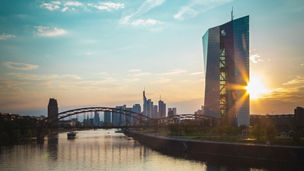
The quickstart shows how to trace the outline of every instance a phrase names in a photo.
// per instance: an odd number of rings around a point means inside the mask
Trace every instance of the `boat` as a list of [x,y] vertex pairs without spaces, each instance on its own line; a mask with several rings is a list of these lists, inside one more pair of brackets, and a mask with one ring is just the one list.
[[124,131],[122,130],[116,130],[115,133],[124,133]]
[[76,132],[72,131],[73,132],[68,132],[67,134],[67,138],[70,139],[75,139],[76,135]]

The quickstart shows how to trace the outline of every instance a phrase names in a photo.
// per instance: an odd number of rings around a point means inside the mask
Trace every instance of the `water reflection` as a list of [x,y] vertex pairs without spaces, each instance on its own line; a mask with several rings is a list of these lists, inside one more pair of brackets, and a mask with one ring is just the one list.
[[121,134],[114,133],[115,130],[93,130],[89,131],[81,131],[76,135],[79,137],[74,140],[67,140],[66,133],[63,133],[56,136],[49,136],[43,145],[34,144],[14,146],[10,148],[2,147],[0,151],[0,170],[123,170],[127,171],[158,170],[172,170],[177,171],[181,170],[202,171],[226,171],[233,170],[248,171],[263,170],[261,169],[252,169],[244,167],[228,166],[190,160],[186,160],[181,158],[176,158],[154,151]]
[[47,153],[45,154],[47,158],[54,159],[52,160],[57,160],[58,150],[58,134],[56,135],[51,135],[47,137]]

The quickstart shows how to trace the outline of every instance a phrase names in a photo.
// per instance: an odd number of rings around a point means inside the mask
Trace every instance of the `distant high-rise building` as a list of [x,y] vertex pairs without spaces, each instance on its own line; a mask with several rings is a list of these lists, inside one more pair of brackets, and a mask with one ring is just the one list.
[[141,113],[141,108],[140,104],[134,104],[132,110],[132,111],[137,113]]
[[152,118],[159,118],[158,113],[158,106],[157,105],[153,105],[152,112]]
[[303,129],[304,127],[304,108],[302,107],[296,107],[294,111],[295,123],[295,125],[297,129]]
[[48,123],[50,124],[49,126],[54,128],[58,128],[58,107],[57,100],[53,98],[51,98],[49,99],[48,108]]
[[96,126],[100,126],[100,119],[99,114],[96,110],[94,113],[93,125]]
[[143,92],[143,114],[147,116],[148,115],[147,110],[147,106],[148,108],[147,103],[147,99],[145,95],[145,89]]
[[[132,125],[133,121],[133,119],[131,115],[133,114],[131,113],[127,113],[126,117],[125,115],[126,124],[128,125]],[[133,107],[127,107],[125,110],[132,112],[133,112]]]
[[[137,113],[141,113],[141,108],[140,104],[134,104],[132,110],[132,111]],[[134,124],[138,122],[139,121],[133,118],[132,119],[132,124]],[[140,116],[137,116],[138,120]],[[133,115],[135,115],[134,113]]]
[[176,108],[168,108],[168,117],[173,116],[177,114],[177,112]]
[[241,18],[233,20],[225,24],[208,29],[202,39],[203,43],[204,65],[205,71],[205,94],[204,115],[222,119],[222,123],[232,125],[249,125],[249,96],[246,91],[245,87],[247,86],[249,79],[249,15]]
[[112,124],[115,126],[125,126],[126,124],[126,118],[124,114],[122,114],[123,110],[126,110],[126,105],[122,105],[124,106],[116,106],[116,109],[120,109],[122,111],[120,112],[113,112],[112,115]]
[[166,104],[161,100],[159,100],[158,105],[159,109],[159,113],[160,117],[166,117]]
[[151,99],[148,99],[147,102],[147,116],[151,118],[152,118],[153,102]]
[[104,111],[104,124],[107,125],[111,125],[111,113],[113,113],[109,110],[105,110],[107,111]]

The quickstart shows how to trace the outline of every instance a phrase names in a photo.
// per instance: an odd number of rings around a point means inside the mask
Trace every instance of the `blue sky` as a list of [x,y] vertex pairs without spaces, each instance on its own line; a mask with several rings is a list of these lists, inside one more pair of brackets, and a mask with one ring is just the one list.
[[251,113],[292,113],[293,108],[299,105],[304,105],[304,78],[303,37],[304,2],[299,0],[286,1],[280,0],[271,0],[267,1],[257,0],[192,0],[184,1],[160,0],[80,1],[49,1],[35,0],[21,1],[1,0],[0,8],[0,111],[7,112],[15,112],[27,114],[45,114],[49,96],[58,99],[61,110],[77,106],[101,105],[112,106],[124,104],[142,103],[141,91],[146,88],[147,96],[155,101],[161,96],[167,103],[169,107],[177,107],[179,113],[192,113],[203,104],[204,89],[202,45],[201,38],[208,28],[228,22],[230,18],[230,11],[233,6],[235,18],[250,15],[250,53],[251,57],[250,74],[261,78],[269,91],[263,98],[251,101]]

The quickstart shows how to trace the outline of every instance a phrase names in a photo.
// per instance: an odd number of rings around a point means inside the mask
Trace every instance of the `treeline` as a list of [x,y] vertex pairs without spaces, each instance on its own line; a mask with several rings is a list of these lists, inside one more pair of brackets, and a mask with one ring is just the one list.
[[0,145],[10,145],[23,143],[27,141],[30,141],[32,137],[36,136],[36,127],[38,123],[39,122],[35,119],[16,119],[12,120],[6,119],[0,119]]
[[282,132],[280,128],[278,128],[274,125],[270,124],[263,124],[259,123],[253,126],[249,127],[242,126],[238,127],[224,125],[220,125],[211,127],[207,127],[193,122],[185,122],[181,123],[173,123],[166,126],[167,127],[158,128],[157,132],[166,132],[167,136],[171,136],[176,137],[174,136],[196,139],[217,140],[221,141],[240,142],[266,143],[276,144],[293,145],[299,145],[304,146],[304,129],[296,129],[296,128],[286,131],[285,135],[281,136]]

